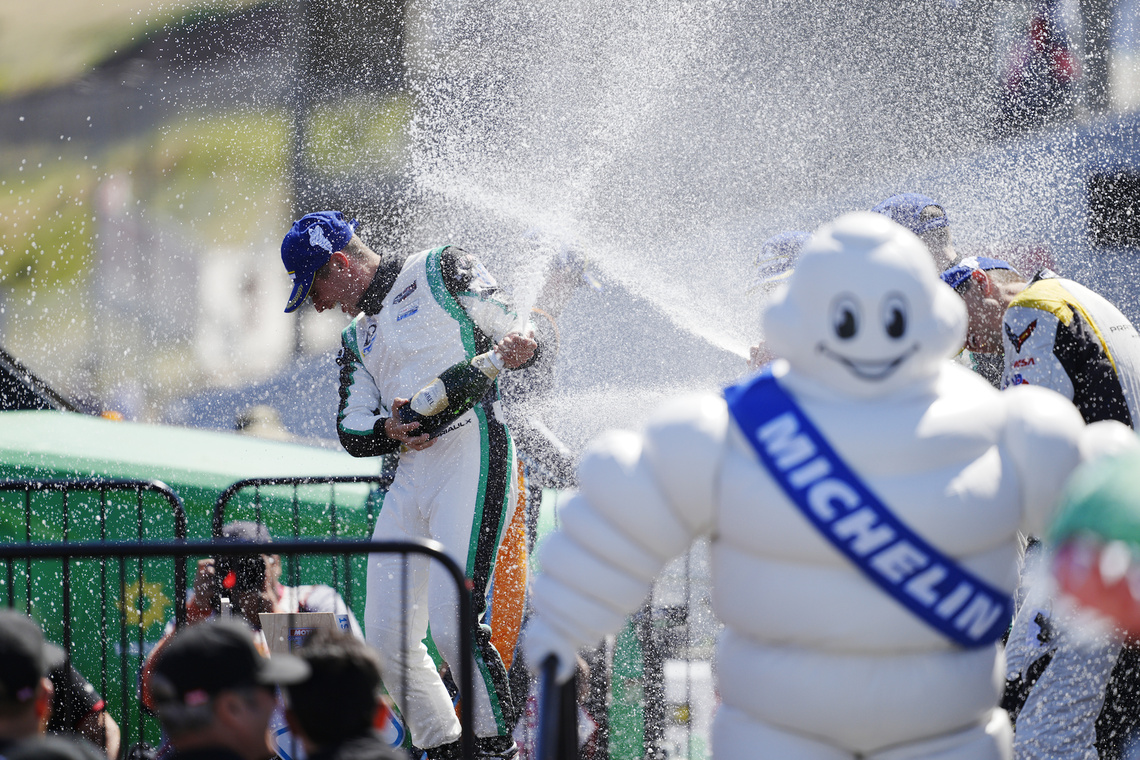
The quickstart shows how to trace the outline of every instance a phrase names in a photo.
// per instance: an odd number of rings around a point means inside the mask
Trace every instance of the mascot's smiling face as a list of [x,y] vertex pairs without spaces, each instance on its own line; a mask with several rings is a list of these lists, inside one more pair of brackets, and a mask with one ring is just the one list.
[[849,397],[871,399],[900,391],[936,377],[940,363],[962,349],[967,319],[963,302],[939,277],[927,248],[915,235],[882,215],[856,211],[818,229],[804,249],[784,291],[776,293],[763,317],[764,338],[777,356],[787,359],[795,370]]

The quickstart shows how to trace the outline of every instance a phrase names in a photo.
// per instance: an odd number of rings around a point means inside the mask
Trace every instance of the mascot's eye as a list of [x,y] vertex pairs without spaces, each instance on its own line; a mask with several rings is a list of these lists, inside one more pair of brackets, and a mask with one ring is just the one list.
[[893,339],[901,338],[906,333],[907,305],[905,298],[900,294],[895,293],[888,295],[884,304],[883,320],[886,332]]
[[846,340],[854,337],[858,329],[859,312],[857,303],[853,297],[844,295],[836,299],[832,307],[832,324],[836,335],[841,339]]

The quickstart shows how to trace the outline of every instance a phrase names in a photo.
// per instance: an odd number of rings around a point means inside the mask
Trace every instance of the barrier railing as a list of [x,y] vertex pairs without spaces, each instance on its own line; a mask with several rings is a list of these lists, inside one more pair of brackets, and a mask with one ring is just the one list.
[[[264,545],[241,542],[213,540],[209,541],[68,543],[62,542],[0,544],[0,560],[11,566],[13,561],[22,560],[30,567],[33,562],[58,560],[67,566],[82,559],[97,560],[117,559],[121,574],[128,558],[146,559],[182,558],[177,563],[184,573],[188,557],[213,556],[220,552],[228,556],[253,556],[264,552]],[[286,557],[302,557],[308,555],[360,555],[388,553],[425,555],[430,561],[439,562],[456,584],[458,630],[469,630],[474,626],[471,599],[463,571],[442,549],[438,543],[426,541],[385,542],[365,540],[289,540],[274,541],[274,552]],[[458,685],[462,694],[472,694],[474,683],[472,643],[469,637],[460,637],[460,662],[458,668]],[[157,731],[154,721],[140,709],[138,725],[133,727],[128,720],[123,727],[123,747],[137,742],[154,741]],[[474,753],[473,716],[472,700],[460,700],[461,744],[464,757],[472,757]],[[65,614],[62,622],[65,640],[74,643],[71,617]],[[403,680],[399,687],[406,695],[407,683]],[[407,608],[401,610],[402,618],[407,619]],[[406,572],[401,587],[407,589]],[[401,596],[405,605],[408,598],[406,593]],[[72,646],[67,648],[70,661]],[[144,730],[144,721],[151,730]]]
[[[711,712],[710,647],[716,625],[703,599],[708,560],[699,549],[673,563],[643,609],[632,617],[628,628],[595,651],[582,653],[588,666],[588,683],[580,702],[595,727],[592,756],[622,760],[637,757],[707,758],[707,721]],[[21,563],[8,558],[0,582],[0,603],[36,612],[48,632],[93,673],[113,715],[123,716],[124,743],[156,739],[157,728],[138,703],[135,677],[171,607],[177,625],[186,619],[187,560],[158,568],[138,554],[81,568],[56,556],[53,567],[33,573],[33,557],[28,552]],[[389,479],[380,475],[247,479],[231,485],[215,502],[214,513],[204,525],[200,515],[195,524],[219,534],[227,519],[237,517],[274,525],[278,532],[272,549],[287,559],[285,580],[297,586],[301,577],[336,587],[352,610],[354,600],[362,602],[364,559],[343,540],[313,558],[287,551],[290,535],[370,536],[378,505],[359,486],[379,492]],[[0,541],[11,540],[19,547],[43,540],[165,537],[186,535],[186,516],[177,495],[156,481],[14,481],[0,484],[0,492],[14,492],[0,517]],[[563,700],[562,720],[569,720],[578,706],[573,689]],[[72,643],[72,629],[97,632],[95,636]],[[113,635],[115,610],[119,613],[117,642]],[[72,621],[67,627],[56,627],[52,620]],[[79,588],[73,596],[67,589],[78,581]],[[523,728],[532,743],[535,731]],[[75,602],[85,593],[91,600]]]
[[[22,568],[11,560],[4,563],[4,603],[9,607],[22,606],[26,613],[38,612],[48,636],[57,638],[69,654],[75,653],[80,671],[88,675],[98,671],[97,688],[108,704],[116,709],[124,736],[142,734],[143,716],[136,700],[130,672],[132,661],[146,655],[146,628],[164,616],[167,605],[172,604],[176,622],[185,624],[187,582],[184,558],[172,557],[172,569],[146,565],[140,557],[129,569],[124,559],[110,569],[104,561],[96,568],[77,568],[65,559],[57,570],[32,567],[31,554],[23,551]],[[9,504],[0,540],[8,539],[18,547],[46,541],[71,541],[77,537],[104,542],[111,538],[186,538],[187,521],[182,499],[161,481],[114,479],[55,480],[17,480],[0,482],[0,494],[12,494],[19,502]],[[81,629],[97,631],[97,643],[76,647],[72,639],[74,619]],[[72,700],[59,700],[62,724],[71,725],[80,717]],[[156,578],[170,570],[172,594],[154,593]],[[118,626],[110,624],[117,607]],[[119,667],[112,669],[112,658],[117,655]],[[118,627],[117,641],[109,632]],[[22,583],[17,582],[17,570],[22,571]],[[117,651],[106,645],[114,640]]]
[[[377,489],[385,487],[390,483],[391,476],[382,474],[373,476],[309,476],[262,478],[251,478],[238,481],[229,486],[219,496],[215,505],[212,524],[213,536],[220,537],[225,522],[227,508],[236,497],[246,491],[253,490],[254,522],[263,523],[261,508],[261,488],[279,486],[290,487],[293,493],[292,504],[292,516],[295,536],[300,534],[300,513],[297,489],[303,486],[330,485],[329,514],[330,536],[340,536],[340,524],[338,516],[335,486],[339,484],[371,484]],[[368,511],[368,524],[374,523],[375,515]]]

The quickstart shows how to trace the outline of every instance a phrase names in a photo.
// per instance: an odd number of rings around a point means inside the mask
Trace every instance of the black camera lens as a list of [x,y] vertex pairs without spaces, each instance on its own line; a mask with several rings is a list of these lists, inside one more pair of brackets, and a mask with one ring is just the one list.
[[264,556],[260,555],[244,557],[216,557],[215,562],[215,576],[219,591],[223,596],[228,592],[260,592],[265,588],[266,562]]

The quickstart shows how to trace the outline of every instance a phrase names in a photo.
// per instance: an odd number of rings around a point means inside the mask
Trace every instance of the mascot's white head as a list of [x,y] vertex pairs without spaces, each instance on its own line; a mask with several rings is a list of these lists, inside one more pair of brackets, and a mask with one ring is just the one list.
[[962,348],[968,319],[962,300],[939,277],[926,245],[915,235],[881,214],[857,212],[842,216],[818,229],[805,247],[784,290],[774,296],[763,316],[763,336],[775,354],[786,359],[794,370],[851,398],[870,399],[898,392],[934,379],[942,362]]

